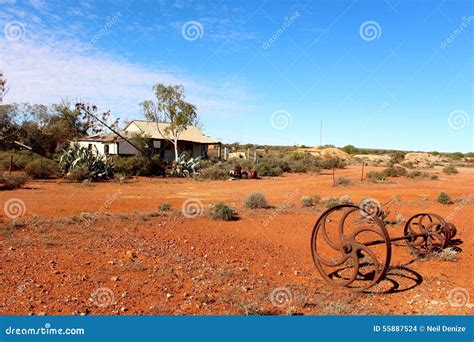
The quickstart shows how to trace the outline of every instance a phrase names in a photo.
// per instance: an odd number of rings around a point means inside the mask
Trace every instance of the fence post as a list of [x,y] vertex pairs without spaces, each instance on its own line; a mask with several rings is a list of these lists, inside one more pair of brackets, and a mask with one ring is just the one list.
[[9,176],[11,176],[13,161],[13,155],[10,156],[9,171]]
[[332,170],[333,172],[332,173],[333,183],[334,187],[336,185],[335,178],[335,168],[334,166]]
[[362,171],[361,178],[361,182],[363,182],[364,178],[364,170],[365,162],[362,162]]

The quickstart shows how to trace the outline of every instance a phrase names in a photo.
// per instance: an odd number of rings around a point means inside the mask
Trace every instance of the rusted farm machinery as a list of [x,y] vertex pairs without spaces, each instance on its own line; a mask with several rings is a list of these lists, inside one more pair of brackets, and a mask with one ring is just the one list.
[[456,234],[456,227],[437,214],[429,213],[419,213],[408,219],[404,227],[403,236],[395,237],[390,236],[383,220],[383,211],[380,207],[348,204],[336,206],[325,211],[318,219],[313,230],[311,242],[311,248],[313,259],[317,269],[325,281],[332,285],[345,287],[358,291],[363,291],[382,281],[385,277],[389,269],[392,255],[392,243],[399,241],[405,241],[408,247],[421,254],[425,254],[452,246],[452,240]]

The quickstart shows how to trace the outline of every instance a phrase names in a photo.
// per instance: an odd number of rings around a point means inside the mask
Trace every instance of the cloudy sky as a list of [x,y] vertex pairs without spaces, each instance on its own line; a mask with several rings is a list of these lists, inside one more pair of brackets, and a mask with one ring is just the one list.
[[321,119],[323,123],[323,143],[341,146],[351,144],[362,147],[393,148],[412,150],[473,151],[473,61],[474,3],[470,1],[291,1],[104,1],[0,0],[0,64],[10,84],[5,102],[55,103],[67,98],[92,102],[123,120],[141,118],[139,102],[153,98],[152,86],[158,82],[184,85],[187,99],[198,107],[206,133],[227,142],[318,145]]

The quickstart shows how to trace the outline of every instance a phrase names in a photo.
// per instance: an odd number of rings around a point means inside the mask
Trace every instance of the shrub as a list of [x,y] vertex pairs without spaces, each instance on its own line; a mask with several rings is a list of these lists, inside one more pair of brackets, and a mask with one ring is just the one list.
[[458,172],[457,168],[456,167],[452,165],[447,165],[449,166],[444,167],[442,171],[447,174],[457,174]]
[[327,209],[328,207],[328,209],[336,206],[339,205],[339,200],[336,198],[330,197],[326,197],[321,200],[324,204]]
[[84,165],[70,170],[66,175],[66,179],[73,182],[81,182],[87,179],[88,179],[88,175],[89,173],[87,167]]
[[376,183],[383,182],[387,180],[387,177],[385,173],[383,172],[372,171],[367,173],[367,180],[370,182]]
[[166,164],[159,156],[155,155],[154,157],[148,158],[142,156],[126,157],[114,156],[112,159],[114,167],[114,171],[126,175],[127,177],[134,176],[160,176],[165,174],[166,170]]
[[217,165],[215,165],[208,168],[202,169],[201,168],[199,177],[203,179],[207,179],[218,180],[227,179],[229,178],[228,173],[228,172]]
[[218,202],[210,207],[209,218],[216,220],[230,221],[234,219],[235,219],[236,212],[234,208],[231,206],[229,206],[222,202]]
[[163,203],[159,205],[158,209],[159,213],[162,213],[170,211],[172,207],[171,206],[169,203]]
[[352,181],[350,179],[343,177],[337,177],[335,180],[335,186],[347,186],[352,184]]
[[400,166],[390,166],[383,171],[387,177],[395,177],[404,176],[407,174],[407,170],[404,167]]
[[6,190],[10,190],[22,187],[26,182],[28,177],[24,176],[11,176],[11,177],[0,175],[0,188]]
[[433,180],[437,180],[438,178],[438,176],[434,174],[432,175],[431,175],[430,179]]
[[438,202],[442,204],[452,204],[453,202],[449,195],[447,193],[443,192],[441,192],[438,197]]
[[30,151],[12,151],[10,152],[5,152],[1,153],[0,157],[3,169],[8,171],[10,167],[10,159],[13,155],[13,161],[11,171],[23,171],[27,164],[36,159],[38,159],[38,155],[36,155]]
[[313,197],[309,196],[302,196],[300,200],[303,207],[311,207],[315,205]]
[[251,209],[264,208],[269,208],[269,205],[264,195],[260,193],[256,192],[251,192],[245,199],[243,203],[244,206]]
[[51,160],[47,159],[37,159],[28,163],[25,167],[25,171],[27,175],[34,179],[47,179],[51,177],[56,175],[57,167],[57,163]]

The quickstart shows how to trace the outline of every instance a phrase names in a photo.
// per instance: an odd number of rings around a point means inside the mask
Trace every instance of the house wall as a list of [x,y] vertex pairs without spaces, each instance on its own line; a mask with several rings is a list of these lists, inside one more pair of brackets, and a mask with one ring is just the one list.
[[[93,151],[96,151],[95,147],[96,149],[97,147],[97,153],[100,154],[105,154],[105,150],[104,148],[105,144],[101,142],[84,141],[80,141],[78,142],[79,146],[87,148],[91,145],[93,146]],[[117,154],[116,145],[115,143],[108,144],[109,146],[109,154]]]
[[118,145],[118,149],[119,155],[136,155],[139,153],[137,149],[130,144],[129,142],[125,141],[121,141],[117,143]]

